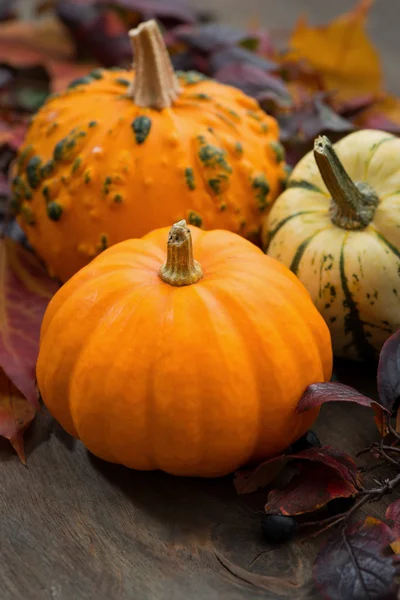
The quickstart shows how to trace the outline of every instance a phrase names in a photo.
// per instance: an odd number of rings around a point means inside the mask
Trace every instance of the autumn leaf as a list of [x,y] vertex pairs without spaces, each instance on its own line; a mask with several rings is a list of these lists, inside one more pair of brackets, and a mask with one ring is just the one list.
[[400,134],[400,99],[391,95],[387,95],[370,106],[364,111],[357,115],[353,122],[360,128],[368,128],[379,129],[390,132],[397,135]]
[[360,0],[359,4],[350,12],[339,17],[326,26],[311,27],[304,18],[300,19],[292,34],[289,44],[297,58],[306,59],[308,63],[318,71],[324,83],[324,88],[336,91],[336,99],[339,103],[364,94],[378,94],[382,91],[383,81],[381,63],[377,52],[369,39],[365,30],[365,22],[373,0]]
[[37,410],[21,393],[12,383],[0,368],[0,436],[8,439],[17,453],[21,461],[25,464],[25,456],[23,438],[23,433],[35,416]]
[[370,407],[374,405],[379,405],[376,401],[362,394],[350,386],[335,382],[327,382],[325,383],[318,383],[309,385],[306,389],[300,400],[296,409],[296,413],[301,413],[310,409],[326,403],[335,402],[350,402],[359,404],[366,407]]
[[286,516],[294,516],[317,511],[329,502],[338,498],[348,498],[356,495],[359,491],[350,480],[343,478],[339,472],[321,463],[306,462],[298,464],[299,471],[284,489],[272,490],[269,494],[265,510],[266,514],[278,514]]
[[400,500],[396,500],[389,505],[386,511],[386,518],[393,523],[391,527],[395,537],[394,541],[392,541],[390,545],[392,549],[395,554],[400,554]]
[[380,521],[369,517],[363,522],[349,526],[332,536],[319,552],[313,567],[313,575],[317,586],[327,600],[397,600],[398,585],[396,581],[397,569],[392,556],[383,554],[385,550],[393,540],[393,534],[388,526]]
[[75,62],[75,47],[67,30],[58,19],[52,16],[32,21],[12,20],[0,24],[0,63],[18,69],[26,69],[30,67],[40,66],[46,68],[51,79],[50,87],[53,92],[62,91],[71,80],[85,75],[97,65],[93,64],[79,64]]
[[59,287],[57,283],[48,276],[45,270],[32,253],[28,251],[16,242],[8,238],[0,239],[0,297],[2,301],[0,305],[0,367],[33,407],[38,408],[37,392],[35,382],[35,368],[38,350],[40,327],[44,312],[50,299]]
[[361,480],[355,463],[351,457],[346,453],[330,446],[313,447],[294,454],[284,454],[265,461],[253,469],[249,470],[241,470],[235,473],[234,485],[238,494],[249,494],[266,487],[272,482],[287,464],[291,462],[308,461],[322,464],[329,469],[333,470],[343,479],[350,482],[353,487],[361,488]]
[[266,487],[270,483],[271,483],[291,459],[289,455],[280,455],[262,463],[252,470],[241,470],[235,473],[234,484],[237,494],[249,494]]

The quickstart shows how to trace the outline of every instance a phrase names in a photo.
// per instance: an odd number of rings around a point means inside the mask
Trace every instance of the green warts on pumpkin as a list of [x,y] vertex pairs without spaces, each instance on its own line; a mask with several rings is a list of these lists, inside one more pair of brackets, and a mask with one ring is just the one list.
[[103,71],[100,69],[95,69],[87,75],[74,80],[68,85],[67,90],[71,90],[80,86],[90,84],[97,80],[101,80],[103,77]]
[[47,204],[47,214],[50,219],[54,221],[58,221],[61,217],[63,213],[63,209],[61,205],[57,202],[56,201],[52,201]]
[[36,189],[40,185],[41,181],[41,175],[40,168],[42,164],[42,159],[38,156],[33,156],[28,162],[26,168],[26,175],[28,183],[32,189]]
[[285,150],[282,144],[278,142],[274,141],[268,143],[273,152],[275,156],[277,164],[278,163],[282,163],[285,159]]
[[72,162],[80,151],[84,143],[86,135],[86,132],[82,130],[79,131],[74,129],[64,138],[57,143],[54,149],[53,154],[53,159],[56,163],[59,162],[63,162],[65,163]]
[[109,247],[108,238],[107,234],[103,233],[100,237],[100,242],[97,246],[97,248],[98,252],[102,252],[105,250]]
[[195,85],[196,84],[209,79],[204,75],[196,71],[178,71],[175,73],[178,78],[180,82],[187,86]]
[[151,130],[152,122],[150,118],[146,116],[139,116],[133,120],[132,125],[131,125],[134,133],[137,144],[143,144],[147,138]]
[[261,212],[265,211],[268,205],[268,201],[267,198],[270,191],[270,187],[268,182],[264,174],[256,175],[252,180],[252,187],[255,192],[255,194],[259,211]]
[[202,227],[203,221],[201,215],[194,211],[189,211],[188,216],[188,223],[199,228]]
[[73,175],[75,173],[79,170],[79,169],[81,165],[82,161],[81,157],[78,157],[74,160],[71,171]]
[[227,161],[227,152],[221,148],[207,142],[206,137],[202,135],[196,137],[200,147],[198,154],[204,178],[210,192],[214,195],[219,195],[229,187],[229,177],[232,172],[232,168]]
[[193,191],[197,188],[196,187],[194,176],[194,172],[192,168],[189,167],[185,169],[185,178],[186,184],[189,190]]
[[235,144],[235,152],[238,157],[241,157],[243,154],[243,145],[240,143],[242,142],[237,141]]
[[102,190],[103,194],[108,195],[110,190],[109,189],[109,188],[113,181],[112,178],[113,177],[107,176],[104,181]]

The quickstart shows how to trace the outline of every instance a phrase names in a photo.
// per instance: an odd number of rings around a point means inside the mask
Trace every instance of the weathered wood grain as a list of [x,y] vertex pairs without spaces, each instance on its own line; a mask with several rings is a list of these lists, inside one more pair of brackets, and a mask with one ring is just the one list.
[[[93,457],[77,442],[64,433],[44,409],[27,435],[28,466],[24,468],[5,443],[0,446],[1,482],[0,492],[1,546],[0,574],[1,600],[126,600],[232,600],[294,598],[315,599],[320,598],[309,583],[310,567],[319,540],[275,548],[262,541],[259,522],[265,494],[238,497],[234,491],[231,477],[211,481],[175,478],[161,473],[138,473],[119,466],[107,464]],[[371,411],[362,407],[345,405],[328,405],[323,408],[316,430],[324,442],[344,447],[352,453],[378,438]],[[370,394],[374,387],[374,370],[348,364],[339,366],[340,379]],[[382,516],[387,501],[369,511]]]

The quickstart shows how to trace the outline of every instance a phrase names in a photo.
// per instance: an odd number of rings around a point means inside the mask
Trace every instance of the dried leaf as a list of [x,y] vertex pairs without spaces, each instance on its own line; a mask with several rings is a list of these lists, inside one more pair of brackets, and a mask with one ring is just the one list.
[[209,65],[213,73],[217,72],[221,69],[233,63],[247,63],[255,66],[265,71],[270,71],[275,70],[277,66],[275,62],[269,60],[245,48],[234,46],[229,46],[217,50],[211,54]]
[[108,0],[103,0],[102,4],[129,10],[137,15],[138,20],[145,20],[155,18],[163,23],[194,23],[196,20],[196,16],[193,10],[185,0]]
[[369,517],[364,522],[348,527],[343,531],[334,534],[323,547],[320,551],[314,564],[313,573],[317,586],[327,600],[396,600],[398,587],[396,580],[396,567],[392,556],[387,556],[382,553],[393,540],[393,535],[389,527],[380,521]]
[[0,436],[9,440],[17,453],[21,461],[25,464],[25,458],[23,438],[23,433],[35,416],[36,412],[36,408],[31,404],[11,382],[0,368]]
[[400,539],[400,498],[389,505],[386,511],[386,518],[392,521],[393,523],[392,529],[396,537]]
[[16,69],[25,70],[31,67],[39,66],[46,69],[51,79],[51,91],[61,91],[71,80],[87,74],[95,65],[91,64],[81,65],[72,62],[75,56],[75,48],[66,30],[59,21],[52,16],[48,18],[35,21],[10,21],[0,25],[0,62]]
[[304,18],[299,21],[290,39],[290,47],[294,49],[296,57],[304,59],[319,72],[323,80],[325,89],[336,90],[337,101],[345,101],[363,94],[380,94],[383,83],[382,71],[379,57],[368,37],[365,30],[365,21],[373,0],[361,0],[355,9],[348,13],[341,16],[325,26],[311,27]]
[[368,128],[381,129],[396,134],[400,134],[400,98],[388,95],[381,100],[375,103],[356,117],[354,121],[357,126],[361,128]]
[[361,488],[361,480],[356,465],[353,460],[348,454],[329,446],[322,446],[308,449],[295,454],[284,454],[266,461],[262,463],[252,470],[243,470],[239,471],[235,474],[234,485],[238,494],[245,494],[252,493],[269,485],[289,462],[308,461],[320,463],[333,470],[343,479],[350,482],[356,488]]
[[273,94],[273,96],[284,101],[285,105],[290,105],[291,101],[291,97],[287,88],[280,78],[271,74],[253,64],[242,62],[233,62],[218,70],[214,75],[217,80],[224,84],[236,86],[247,94],[258,99],[262,98],[267,93]]
[[184,43],[191,48],[203,52],[211,52],[221,48],[233,46],[245,40],[249,36],[246,32],[235,29],[227,25],[218,23],[209,23],[203,25],[181,26],[174,29],[172,33],[174,39]]
[[400,330],[388,338],[383,346],[380,353],[377,378],[378,391],[380,402],[390,413],[400,400]]
[[299,473],[295,475],[286,487],[281,490],[272,490],[269,494],[265,510],[267,514],[277,514],[289,516],[293,516],[316,511],[323,507],[331,501],[338,498],[347,498],[356,495],[358,491],[351,481],[342,478],[338,471],[332,469],[321,463],[304,462],[298,465]]
[[[329,402],[352,402],[366,407],[379,406],[377,402],[370,398],[362,394],[350,386],[336,382],[320,383],[312,384],[306,388],[306,390],[301,398],[295,412],[300,413]],[[386,407],[379,407],[384,409]]]
[[45,270],[32,253],[28,251],[15,241],[7,238],[0,240],[0,297],[3,303],[0,324],[0,366],[7,376],[33,406],[37,408],[38,404],[35,380],[35,368],[38,350],[40,327],[44,312],[49,301],[57,289],[59,285],[47,275]]
[[56,6],[56,13],[59,19],[68,30],[75,43],[76,49],[79,57],[94,59],[107,68],[116,65],[127,66],[132,63],[132,52],[126,27],[120,15],[96,2],[88,2],[83,4],[78,1],[60,0]]
[[241,470],[235,473],[234,484],[236,491],[239,495],[244,494],[249,494],[255,492],[259,489],[265,488],[268,484],[272,482],[285,466],[291,459],[289,455],[281,455],[262,463],[252,470]]

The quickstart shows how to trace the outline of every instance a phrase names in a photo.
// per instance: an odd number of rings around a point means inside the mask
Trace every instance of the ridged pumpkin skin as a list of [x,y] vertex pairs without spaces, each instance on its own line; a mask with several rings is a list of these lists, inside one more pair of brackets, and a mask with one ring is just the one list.
[[384,131],[364,130],[350,134],[334,145],[334,149],[351,179],[363,186],[367,183],[376,195],[377,204],[369,223],[359,229],[350,230],[333,224],[330,213],[331,197],[319,171],[312,152],[306,155],[293,170],[288,182],[288,188],[277,200],[265,223],[264,241],[268,254],[289,267],[302,281],[309,291],[314,302],[330,328],[334,352],[338,356],[356,359],[376,359],[385,340],[400,327],[400,140]]
[[179,287],[164,282],[158,274],[166,259],[168,229],[156,230],[143,238],[122,242],[105,251],[68,281],[51,300],[43,320],[37,374],[39,388],[47,408],[69,433],[80,438],[90,451],[102,459],[140,470],[160,469],[173,474],[210,477],[227,474],[250,461],[263,459],[278,453],[307,431],[317,416],[318,408],[302,414],[294,412],[298,401],[308,384],[330,380],[332,360],[329,331],[300,281],[285,267],[239,236],[225,231],[205,232],[191,226],[195,259],[200,263],[205,275],[195,284]]
[[73,83],[67,91],[49,99],[34,118],[20,152],[13,175],[14,204],[19,222],[33,247],[45,262],[50,273],[65,281],[106,247],[126,239],[139,237],[154,229],[182,219],[205,229],[224,228],[254,240],[260,233],[262,218],[280,192],[286,176],[283,150],[278,141],[279,134],[277,122],[262,111],[256,101],[238,90],[218,83],[193,72],[177,74],[181,92],[171,107],[160,110],[137,106],[128,91],[134,77],[133,73],[125,70],[104,70],[100,69]]

